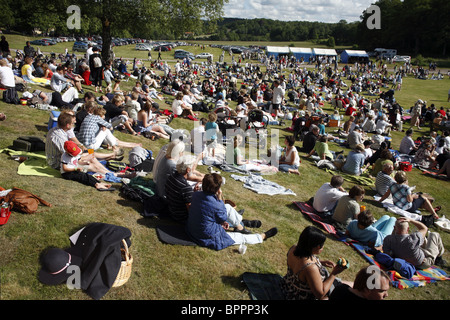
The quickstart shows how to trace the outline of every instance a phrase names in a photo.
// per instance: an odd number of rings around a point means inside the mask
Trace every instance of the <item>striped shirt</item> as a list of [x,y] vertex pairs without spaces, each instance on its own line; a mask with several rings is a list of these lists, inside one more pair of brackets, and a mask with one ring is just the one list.
[[382,171],[379,171],[377,175],[375,184],[376,190],[377,191],[379,195],[383,196],[389,189],[391,185],[395,183],[395,180],[389,175]]
[[49,166],[55,169],[60,170],[60,163],[62,154],[65,152],[64,147],[64,143],[69,139],[68,132],[56,126],[56,127],[51,128],[47,134],[46,138],[46,142],[45,149],[47,162]]
[[185,178],[185,177],[177,172],[175,172],[169,176],[166,182],[165,187],[166,198],[168,205],[169,209],[169,213],[172,218],[180,222],[185,223],[188,217],[188,210],[185,204],[191,203],[193,189],[192,187]]

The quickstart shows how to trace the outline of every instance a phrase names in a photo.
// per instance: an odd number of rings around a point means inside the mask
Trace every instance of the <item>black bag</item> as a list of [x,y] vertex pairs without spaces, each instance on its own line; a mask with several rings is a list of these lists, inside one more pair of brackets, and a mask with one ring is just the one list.
[[34,152],[45,151],[45,142],[41,139],[39,137],[29,136],[23,136],[13,141],[13,144],[12,149],[19,151]]
[[140,171],[148,172],[152,172],[153,167],[154,163],[154,159],[147,159],[142,162],[134,167],[135,170]]
[[25,84],[21,83],[17,83],[15,86],[16,91],[24,92],[26,88]]
[[127,184],[123,184],[120,189],[120,193],[126,198],[130,200],[139,202],[143,203],[146,199],[152,198],[150,197],[154,196],[142,190],[137,188],[133,188]]
[[3,100],[5,103],[16,104],[16,105],[20,103],[20,100],[18,96],[17,92],[15,88],[7,88],[3,93]]

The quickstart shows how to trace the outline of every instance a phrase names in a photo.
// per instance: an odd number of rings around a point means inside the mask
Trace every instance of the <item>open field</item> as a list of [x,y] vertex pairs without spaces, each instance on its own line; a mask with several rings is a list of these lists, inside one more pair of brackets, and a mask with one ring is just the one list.
[[[18,163],[1,152],[0,157],[0,186],[6,189],[18,187],[36,194],[52,204],[52,208],[40,207],[36,214],[28,215],[13,212],[8,223],[0,228],[0,243],[4,244],[0,254],[0,300],[90,300],[89,296],[78,290],[70,290],[65,286],[45,286],[37,280],[40,253],[49,246],[69,247],[69,236],[76,230],[90,222],[102,222],[120,225],[130,229],[132,245],[130,249],[134,259],[132,276],[126,285],[112,289],[105,295],[104,300],[249,300],[248,292],[240,280],[243,272],[277,273],[284,275],[286,271],[286,255],[289,248],[298,241],[298,236],[305,227],[311,224],[291,202],[308,200],[322,184],[330,180],[331,174],[317,168],[312,160],[304,158],[305,154],[300,153],[301,160],[300,176],[277,173],[266,178],[294,190],[297,196],[274,196],[260,195],[246,189],[225,172],[226,184],[223,189],[224,195],[245,210],[245,218],[260,219],[263,224],[262,231],[278,226],[279,234],[260,245],[249,246],[245,255],[240,255],[235,246],[217,252],[204,248],[163,245],[157,238],[155,227],[160,223],[171,223],[154,219],[145,219],[140,215],[142,208],[140,204],[128,201],[115,192],[100,192],[77,183],[61,179],[31,176],[21,176],[17,174]],[[7,120],[0,123],[0,149],[9,147],[18,135],[33,135],[45,138],[49,112],[18,105],[10,105],[0,101],[0,111],[7,115]],[[450,108],[447,96],[450,85],[450,80],[447,75],[444,80],[437,81],[406,78],[403,82],[403,89],[394,96],[404,109],[409,109],[418,98],[433,103],[438,107]],[[414,169],[408,175],[411,185],[417,185],[416,190],[430,193],[443,208],[440,213],[450,217],[449,182],[422,175],[419,170]],[[390,288],[388,300],[448,300],[450,293],[450,282],[446,281],[419,288],[402,290]],[[343,255],[351,262],[351,268],[339,276],[346,280],[353,280],[358,270],[367,264],[363,258],[347,245],[329,238],[326,243],[321,258],[336,261]],[[126,141],[139,141],[156,155],[166,141],[160,140],[153,142],[147,139],[117,132],[119,139]],[[115,48],[116,57],[146,59],[148,53],[134,50],[134,45]],[[362,204],[375,213],[377,219],[387,212],[373,200],[374,192],[366,187],[366,196]],[[450,235],[436,228],[431,229],[440,233],[446,249],[445,260],[450,261]],[[193,122],[183,119],[176,119],[170,125],[175,128],[193,129]],[[11,48],[23,48],[25,38],[7,35]],[[393,147],[397,149],[404,132],[392,132]],[[51,47],[54,52],[61,52],[70,44],[61,43]],[[174,63],[173,52],[162,52],[163,60]],[[278,126],[269,126],[270,130],[280,129],[280,144],[288,133]],[[122,89],[130,90],[134,83],[132,79],[121,84]],[[204,50],[213,53],[216,61],[222,49],[208,48]],[[415,131],[415,137],[428,134],[428,127],[423,127],[421,131]],[[201,51],[199,46],[182,47],[196,54]],[[158,101],[163,109],[171,107],[163,101]],[[354,185],[345,181],[344,187],[348,190]],[[330,143],[331,150],[340,150],[337,145]],[[202,165],[199,170],[206,173],[207,167]],[[331,112],[331,106],[326,103],[326,111]],[[166,100],[171,102],[174,98],[166,95]],[[225,54],[226,61],[230,62],[232,58]],[[407,122],[403,128],[410,128]]]

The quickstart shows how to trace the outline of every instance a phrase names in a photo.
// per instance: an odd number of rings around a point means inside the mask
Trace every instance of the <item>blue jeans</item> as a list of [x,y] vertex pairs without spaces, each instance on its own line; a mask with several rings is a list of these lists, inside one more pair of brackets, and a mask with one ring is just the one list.
[[296,165],[283,164],[279,164],[279,171],[288,172],[289,172],[289,169],[294,169],[294,170],[298,169],[298,166]]
[[378,230],[386,236],[392,234],[396,222],[396,218],[392,217],[388,215],[384,215],[372,225],[372,226]]

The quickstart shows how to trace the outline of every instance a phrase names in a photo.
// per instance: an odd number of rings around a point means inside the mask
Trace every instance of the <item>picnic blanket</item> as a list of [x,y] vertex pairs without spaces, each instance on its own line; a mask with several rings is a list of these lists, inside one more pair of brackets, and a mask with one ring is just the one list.
[[231,174],[231,177],[237,181],[244,182],[244,187],[253,191],[259,194],[274,195],[297,195],[290,189],[288,189],[274,182],[267,180],[260,176],[251,174],[248,176],[242,176],[234,174]]
[[20,175],[31,176],[57,177],[61,177],[59,170],[54,169],[47,164],[45,152],[34,152],[18,151],[6,148],[1,150],[0,149],[0,153],[5,153],[12,157],[27,157],[26,160],[19,164],[17,173]]
[[318,213],[312,206],[305,202],[294,201],[293,204],[305,215],[314,222],[320,226],[328,233],[335,236],[337,239],[341,240],[345,239],[345,235],[341,232],[331,223],[330,219],[326,217],[322,214]]
[[[420,211],[416,211],[416,213],[412,213],[402,209],[393,204],[393,202],[392,198],[386,198],[382,203],[383,207],[388,211],[395,214],[410,218],[414,220],[421,221],[422,217],[420,213]],[[378,200],[382,197],[378,194],[374,196],[374,200],[378,201]]]
[[440,174],[436,171],[432,171],[427,169],[424,169],[419,167],[419,168],[425,176],[426,175],[431,176],[435,178],[445,180],[449,180],[446,174]]
[[335,236],[339,240],[350,246],[355,250],[366,260],[371,264],[376,265],[387,272],[392,282],[393,286],[399,289],[411,288],[413,287],[424,286],[428,283],[444,280],[450,280],[446,273],[438,267],[434,266],[424,270],[417,270],[415,275],[409,279],[402,278],[399,273],[393,270],[387,270],[374,259],[373,255],[366,252],[369,247],[357,241],[348,238],[344,235],[340,234],[332,224],[326,222],[326,220],[310,205],[304,202],[292,202],[298,207],[301,212],[307,216],[313,221],[318,224],[327,232]]
[[350,174],[348,174],[338,170],[333,170],[325,167],[325,171],[333,175],[339,175],[343,177],[343,179],[349,182],[360,185],[365,186],[374,186],[375,182],[372,178],[362,175],[358,176]]
[[450,280],[450,278],[445,271],[435,266],[422,270],[416,270],[416,274],[409,279],[402,277],[399,273],[394,270],[386,270],[385,267],[380,264],[375,260],[373,255],[366,252],[367,247],[356,241],[353,241],[348,244],[353,248],[370,263],[379,267],[387,272],[389,276],[393,286],[399,289],[411,288],[424,286],[427,284],[436,282],[441,281]]
[[280,285],[282,278],[282,276],[278,274],[266,274],[249,272],[245,272],[242,276],[243,281],[247,287],[249,291],[250,296],[252,300],[286,300],[282,290]]
[[[45,152],[34,152],[18,151],[6,148],[1,150],[0,149],[0,153],[6,153],[12,157],[21,156],[28,158],[26,160],[19,164],[17,172],[19,175],[30,176],[37,176],[57,178],[62,178],[60,171],[55,169],[51,167],[47,164]],[[121,179],[123,178],[115,177],[112,172],[104,175],[103,180],[108,182],[119,183],[123,180]],[[104,165],[106,165],[106,161],[99,161]],[[92,171],[90,174],[94,174]]]
[[185,226],[177,224],[175,225],[160,225],[156,227],[156,232],[160,241],[166,244],[178,245],[191,246],[198,246],[188,235],[185,230]]

